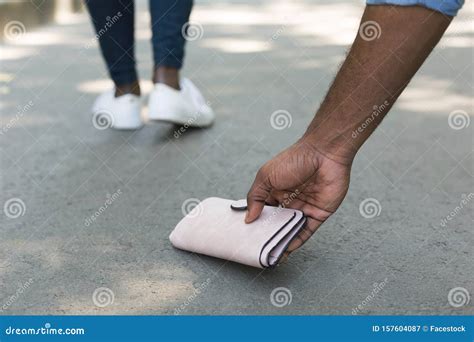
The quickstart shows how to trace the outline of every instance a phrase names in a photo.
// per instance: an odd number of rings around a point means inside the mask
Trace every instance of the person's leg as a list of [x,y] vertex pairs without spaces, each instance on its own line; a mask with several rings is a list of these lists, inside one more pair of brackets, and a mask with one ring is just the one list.
[[187,78],[180,79],[179,72],[183,64],[185,39],[189,27],[188,23],[193,3],[193,0],[150,0],[150,9],[152,21],[154,65],[153,76],[154,88],[149,97],[148,110],[148,118],[153,121],[163,121],[190,127],[207,127],[211,125],[215,118],[214,112],[197,87]]
[[175,89],[180,89],[179,80],[179,71],[183,65],[185,39],[182,33],[183,27],[189,18],[193,4],[193,0],[162,0],[158,1],[154,0],[150,0],[150,4],[151,20],[153,36],[152,40],[153,46],[154,63],[153,78],[153,83],[163,83]]
[[135,66],[134,45],[134,0],[85,0],[86,4],[91,17],[105,62],[106,62],[109,73],[116,87],[115,94],[116,97],[126,94],[131,94],[140,95],[140,91],[137,74]]

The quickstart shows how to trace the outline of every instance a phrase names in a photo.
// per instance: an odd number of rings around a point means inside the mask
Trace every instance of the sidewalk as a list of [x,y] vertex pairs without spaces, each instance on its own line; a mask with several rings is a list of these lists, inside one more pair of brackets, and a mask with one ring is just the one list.
[[[467,4],[443,40],[358,157],[353,167],[351,188],[341,208],[298,253],[276,270],[262,271],[172,249],[167,236],[183,215],[181,207],[188,200],[213,196],[243,199],[260,165],[302,135],[326,91],[356,31],[363,8],[362,2],[324,1],[306,1],[197,4],[192,19],[203,26],[202,37],[188,44],[184,73],[201,88],[217,113],[217,123],[209,130],[189,130],[176,138],[176,126],[152,124],[135,133],[95,129],[88,111],[93,100],[109,83],[97,45],[91,45],[93,34],[86,13],[70,18],[70,24],[48,26],[30,32],[0,47],[1,132],[0,137],[1,179],[0,206],[15,198],[20,214],[2,212],[0,234],[0,314],[345,314],[377,314],[473,314],[472,302],[458,308],[448,304],[448,291],[459,286],[474,294],[473,238],[472,223],[473,156],[471,151],[474,122],[465,127],[473,112],[472,11]],[[140,1],[136,32],[140,76],[146,81],[152,68],[146,7]],[[269,118],[277,109],[289,112],[284,129],[275,129]],[[287,306],[272,305],[271,292],[277,287],[286,287]],[[362,215],[358,207],[368,199],[376,204],[376,215]],[[150,90],[151,82],[144,82],[143,90]]]

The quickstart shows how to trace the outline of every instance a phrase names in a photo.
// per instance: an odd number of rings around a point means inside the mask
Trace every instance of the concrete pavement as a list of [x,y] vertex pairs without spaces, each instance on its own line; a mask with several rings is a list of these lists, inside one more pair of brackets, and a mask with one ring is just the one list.
[[[473,168],[472,141],[474,124],[467,125],[473,112],[472,18],[473,12],[467,5],[453,24],[446,36],[354,162],[350,192],[339,210],[302,249],[276,270],[264,271],[174,250],[167,237],[182,215],[181,205],[190,198],[202,199],[208,197],[243,198],[259,166],[302,134],[322,99],[356,31],[363,6],[361,2],[330,1],[250,2],[197,3],[192,19],[203,27],[202,37],[188,44],[184,74],[195,82],[211,102],[219,118],[210,130],[189,130],[176,139],[173,125],[150,124],[138,132],[99,131],[92,124],[89,108],[96,95],[109,84],[96,43],[91,46],[92,30],[86,14],[70,17],[66,24],[54,24],[32,31],[2,45],[1,64],[1,206],[15,204],[19,211],[1,211],[0,248],[0,308],[3,314],[351,314],[356,309],[356,314],[473,314],[472,300],[458,307],[447,300],[451,291],[472,296],[474,275],[472,215]],[[137,54],[141,79],[148,79],[152,67],[146,4],[140,1],[137,16]],[[291,125],[281,130],[272,128],[270,117],[277,109],[290,113]],[[283,286],[286,303],[282,308],[271,303],[272,290]],[[375,199],[376,215],[361,214],[360,206],[366,199]]]

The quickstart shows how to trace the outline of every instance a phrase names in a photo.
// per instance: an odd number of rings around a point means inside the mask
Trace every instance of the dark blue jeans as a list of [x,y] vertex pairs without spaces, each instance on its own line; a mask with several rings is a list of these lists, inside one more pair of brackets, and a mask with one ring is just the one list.
[[[119,86],[132,83],[138,80],[134,48],[134,0],[85,0],[88,9],[95,29],[97,38],[110,75],[115,84]],[[193,0],[150,0],[149,4],[151,16],[153,53],[155,67],[164,66],[180,69],[183,65],[185,40],[182,33],[182,27],[188,21],[193,4]]]

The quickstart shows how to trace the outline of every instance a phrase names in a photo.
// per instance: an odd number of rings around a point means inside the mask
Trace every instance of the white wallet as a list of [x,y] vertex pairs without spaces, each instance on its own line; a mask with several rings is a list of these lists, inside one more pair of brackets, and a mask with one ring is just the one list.
[[170,235],[170,240],[174,247],[180,249],[236,262],[255,267],[264,268],[276,266],[291,242],[303,228],[306,220],[303,212],[294,209],[269,206],[265,206],[259,218],[250,224],[244,222],[247,207],[246,200],[236,201],[212,197],[202,201],[180,221]]

